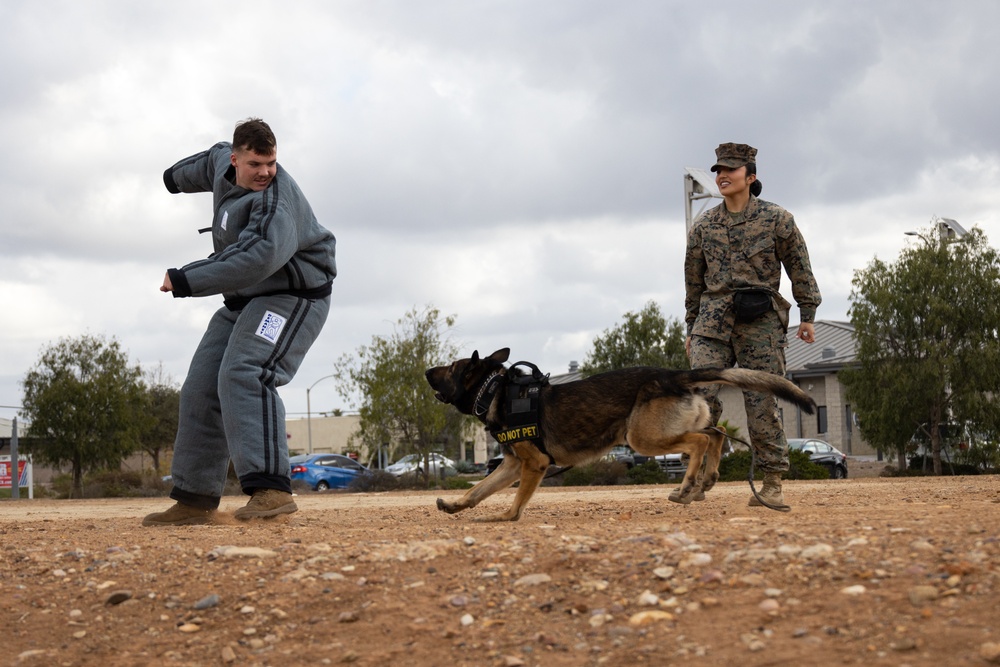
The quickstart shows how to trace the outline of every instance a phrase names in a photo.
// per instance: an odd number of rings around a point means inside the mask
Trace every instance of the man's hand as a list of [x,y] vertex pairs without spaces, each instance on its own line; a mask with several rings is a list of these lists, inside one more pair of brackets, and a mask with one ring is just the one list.
[[163,282],[160,288],[161,292],[173,292],[173,287],[169,277],[169,272],[165,274]]
[[815,342],[814,328],[813,323],[800,323],[796,336],[797,337],[807,344],[811,344]]

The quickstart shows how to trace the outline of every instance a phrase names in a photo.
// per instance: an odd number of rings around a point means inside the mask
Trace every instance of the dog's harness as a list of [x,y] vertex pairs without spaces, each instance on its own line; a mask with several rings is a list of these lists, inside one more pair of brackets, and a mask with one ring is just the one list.
[[[548,384],[548,374],[543,374],[533,363],[521,361],[512,365],[505,371],[499,370],[487,378],[478,392],[473,409],[474,414],[486,425],[492,437],[504,447],[519,441],[529,441],[554,464],[554,459],[545,448],[540,426],[540,389]],[[488,420],[488,410],[496,399],[502,387],[504,388],[502,417],[497,424]],[[522,374],[515,369],[520,365],[530,368],[530,374]]]

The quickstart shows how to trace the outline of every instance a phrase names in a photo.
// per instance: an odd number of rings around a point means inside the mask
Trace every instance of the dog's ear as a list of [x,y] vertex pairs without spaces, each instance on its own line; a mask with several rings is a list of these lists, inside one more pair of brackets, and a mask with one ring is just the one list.
[[470,359],[471,362],[474,363],[479,361],[479,357],[478,350],[474,350]]
[[503,348],[496,351],[487,359],[501,364],[507,361],[509,357],[510,353],[510,348]]

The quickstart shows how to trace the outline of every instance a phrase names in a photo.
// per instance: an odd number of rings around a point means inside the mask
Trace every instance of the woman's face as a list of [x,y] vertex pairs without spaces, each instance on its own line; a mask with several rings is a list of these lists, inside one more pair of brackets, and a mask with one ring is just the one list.
[[746,165],[735,169],[719,166],[716,176],[716,183],[723,197],[738,196],[744,193],[756,179],[756,174],[747,175]]

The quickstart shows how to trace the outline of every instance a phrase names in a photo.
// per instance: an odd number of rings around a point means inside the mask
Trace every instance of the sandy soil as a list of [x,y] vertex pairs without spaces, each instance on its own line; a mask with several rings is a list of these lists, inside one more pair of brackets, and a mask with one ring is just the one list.
[[[689,665],[987,665],[1000,660],[1000,477],[897,479],[856,476],[844,481],[787,482],[785,496],[795,509],[787,514],[747,506],[746,483],[722,483],[702,502],[683,507],[665,501],[669,487],[542,488],[517,524],[479,524],[471,520],[510,502],[509,491],[455,517],[435,510],[435,493],[299,495],[300,512],[275,522],[154,529],[139,526],[140,517],[170,505],[163,499],[76,501],[21,500],[0,502],[0,664],[21,665],[453,665],[498,666],[661,665],[676,661]],[[244,500],[226,497],[222,509],[232,511]]]

